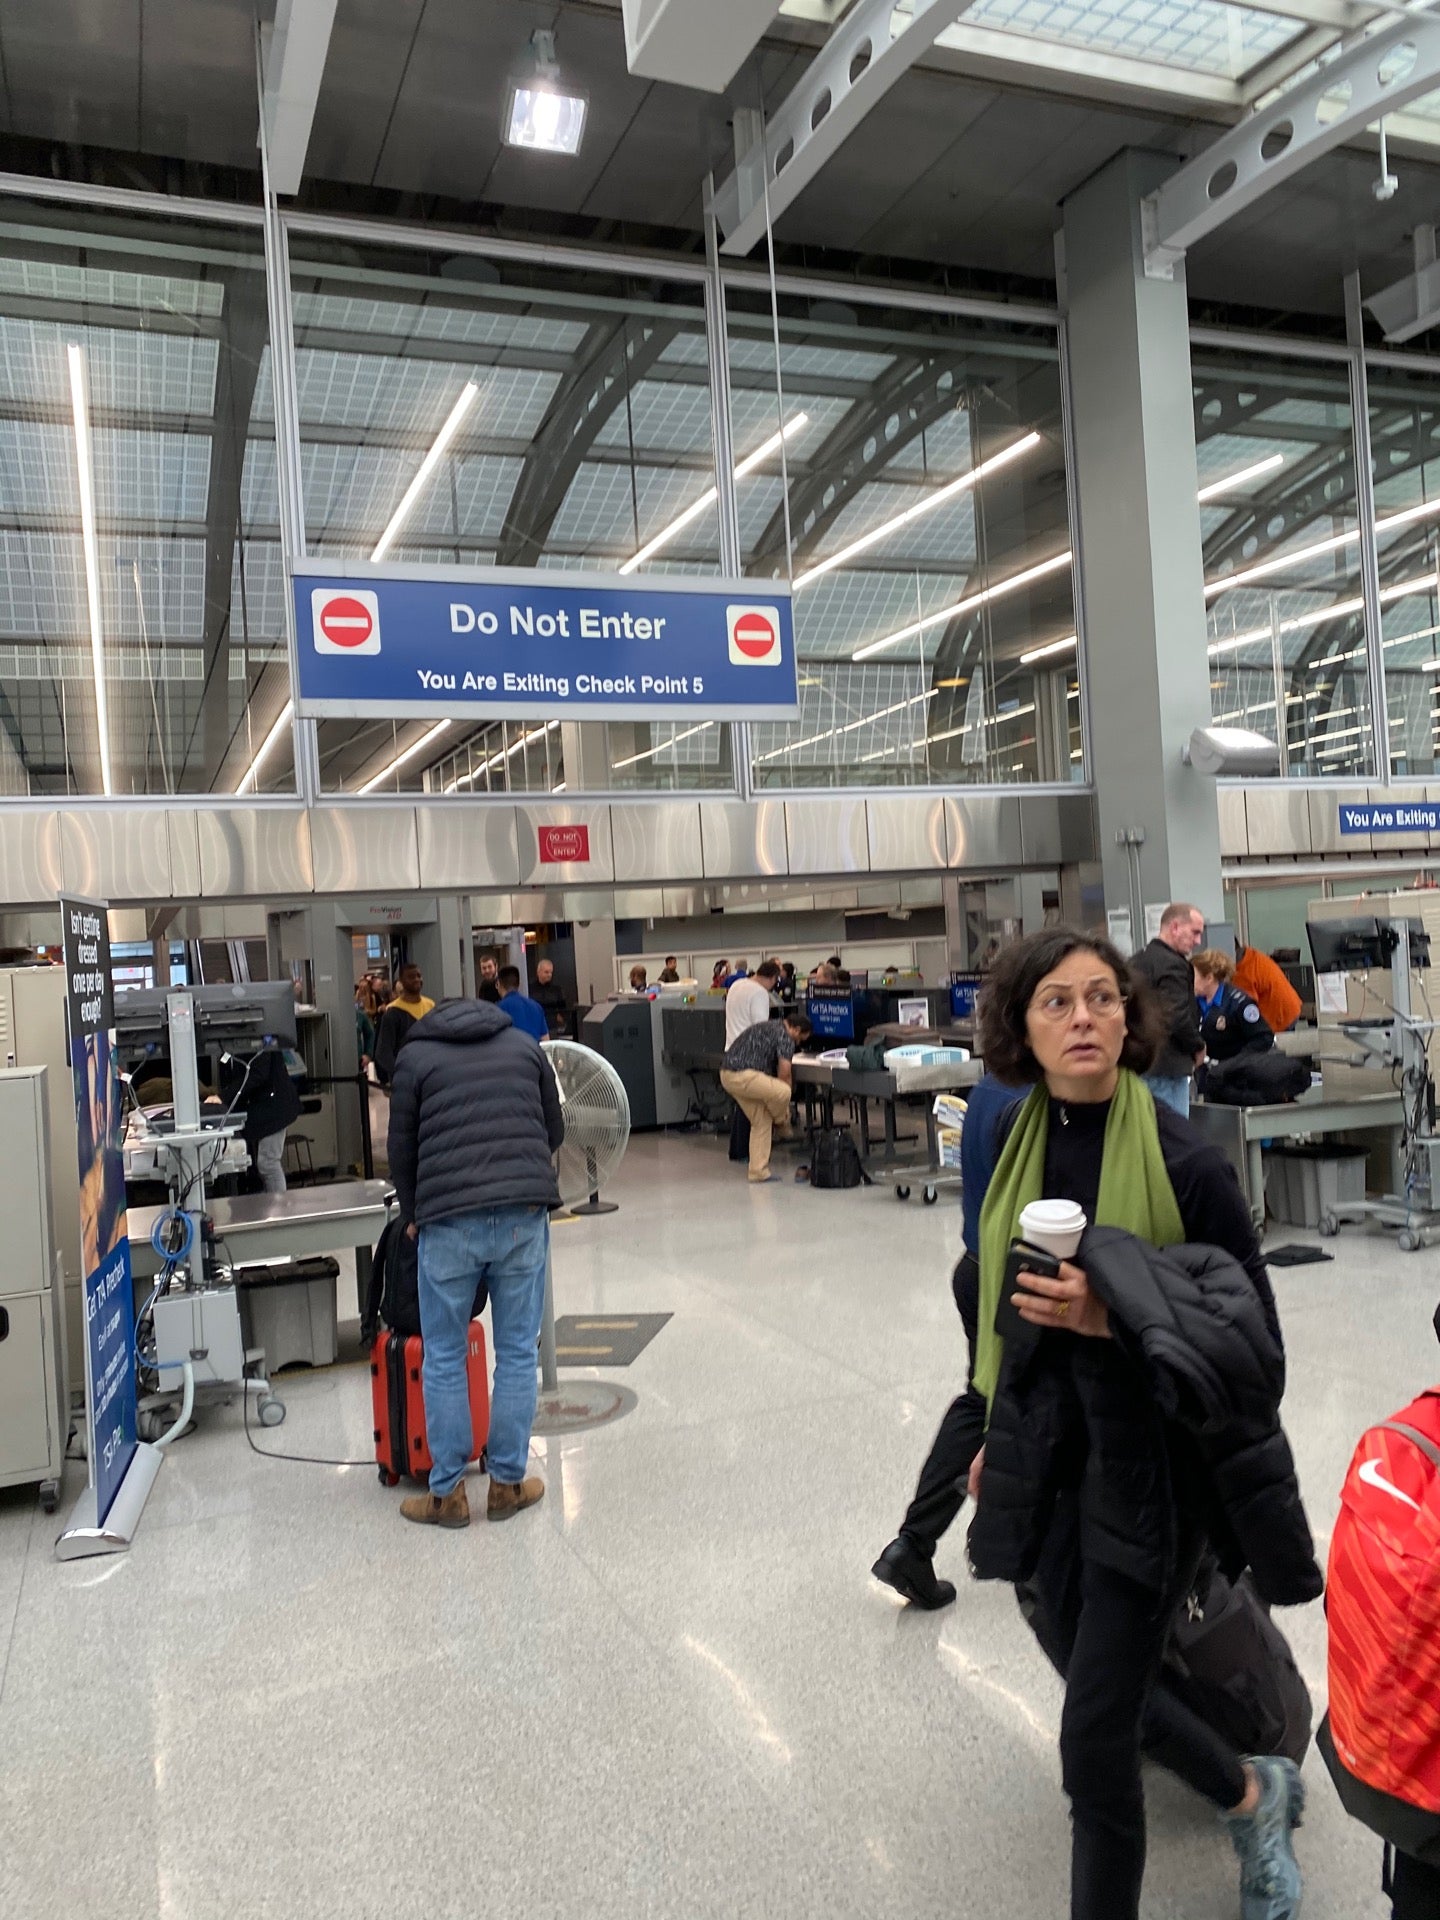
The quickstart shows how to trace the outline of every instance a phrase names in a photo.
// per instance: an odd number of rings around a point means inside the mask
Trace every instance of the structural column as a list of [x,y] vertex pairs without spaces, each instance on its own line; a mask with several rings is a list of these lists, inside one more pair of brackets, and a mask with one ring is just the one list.
[[1107,907],[1131,910],[1135,943],[1143,944],[1143,906],[1176,898],[1190,900],[1217,919],[1222,905],[1216,784],[1182,763],[1181,750],[1193,729],[1211,722],[1187,299],[1182,265],[1171,280],[1145,278],[1140,203],[1175,167],[1161,156],[1127,150],[1116,157],[1065,201],[1059,251],[1062,304],[1067,324],[1074,476],[1091,749]]

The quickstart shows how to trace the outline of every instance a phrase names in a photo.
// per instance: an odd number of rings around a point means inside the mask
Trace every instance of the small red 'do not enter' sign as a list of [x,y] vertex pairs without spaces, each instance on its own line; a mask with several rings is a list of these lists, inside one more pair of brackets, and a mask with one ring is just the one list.
[[327,602],[320,614],[320,626],[326,638],[331,644],[349,649],[363,646],[373,631],[373,620],[369,609],[358,599],[348,596],[336,596]]
[[560,826],[539,826],[538,831],[539,860],[543,864],[588,863],[590,859],[590,841],[588,824]]

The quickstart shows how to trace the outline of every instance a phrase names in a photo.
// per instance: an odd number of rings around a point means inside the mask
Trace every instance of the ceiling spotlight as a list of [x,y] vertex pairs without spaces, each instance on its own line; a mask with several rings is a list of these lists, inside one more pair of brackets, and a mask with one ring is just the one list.
[[502,126],[504,143],[508,146],[572,156],[578,153],[584,132],[588,103],[586,96],[569,91],[561,86],[553,31],[539,29],[531,36],[531,52],[525,72],[512,79],[507,89]]

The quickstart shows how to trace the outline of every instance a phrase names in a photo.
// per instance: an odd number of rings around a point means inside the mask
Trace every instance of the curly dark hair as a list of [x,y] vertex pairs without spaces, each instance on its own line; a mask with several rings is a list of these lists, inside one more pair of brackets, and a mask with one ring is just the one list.
[[1125,1002],[1126,1037],[1119,1064],[1141,1074],[1149,1071],[1164,1041],[1164,1022],[1147,982],[1130,968],[1108,938],[1065,926],[1042,931],[1004,948],[996,959],[979,997],[977,1038],[986,1069],[1007,1084],[1037,1084],[1044,1075],[1030,1047],[1027,1032],[1027,1012],[1040,982],[1074,952],[1089,952],[1113,971]]

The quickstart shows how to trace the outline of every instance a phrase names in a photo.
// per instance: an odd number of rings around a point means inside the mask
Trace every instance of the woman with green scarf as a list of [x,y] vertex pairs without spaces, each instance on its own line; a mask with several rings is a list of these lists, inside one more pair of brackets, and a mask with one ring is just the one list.
[[[1141,1077],[1154,1056],[1159,1026],[1144,989],[1109,942],[1061,927],[1019,942],[1000,954],[980,1004],[980,1044],[988,1071],[1035,1089],[1018,1109],[986,1195],[980,1226],[980,1307],[973,1382],[987,1400],[992,1431],[1020,1432],[1025,1473],[984,1480],[985,1453],[974,1464],[970,1490],[979,1502],[971,1549],[980,1575],[1028,1581],[1038,1538],[1066,1556],[1066,1700],[1060,1738],[1064,1783],[1073,1811],[1071,1920],[1137,1920],[1145,1854],[1141,1737],[1218,1807],[1241,1861],[1243,1920],[1290,1920],[1298,1911],[1302,1883],[1289,1836],[1302,1807],[1300,1777],[1288,1759],[1241,1757],[1155,1690],[1170,1619],[1191,1585],[1215,1496],[1188,1438],[1162,1419],[1141,1357],[1089,1284],[1078,1255],[1053,1278],[1024,1272],[1010,1298],[1009,1343],[995,1329],[1006,1264],[1024,1206],[1041,1198],[1074,1202],[1092,1225],[1122,1228],[1157,1249],[1189,1243],[1219,1247],[1250,1275],[1278,1350],[1279,1328],[1265,1267],[1237,1181],[1222,1155],[1153,1098]],[[1165,1740],[1155,1741],[1156,1716],[1163,1711]]]

